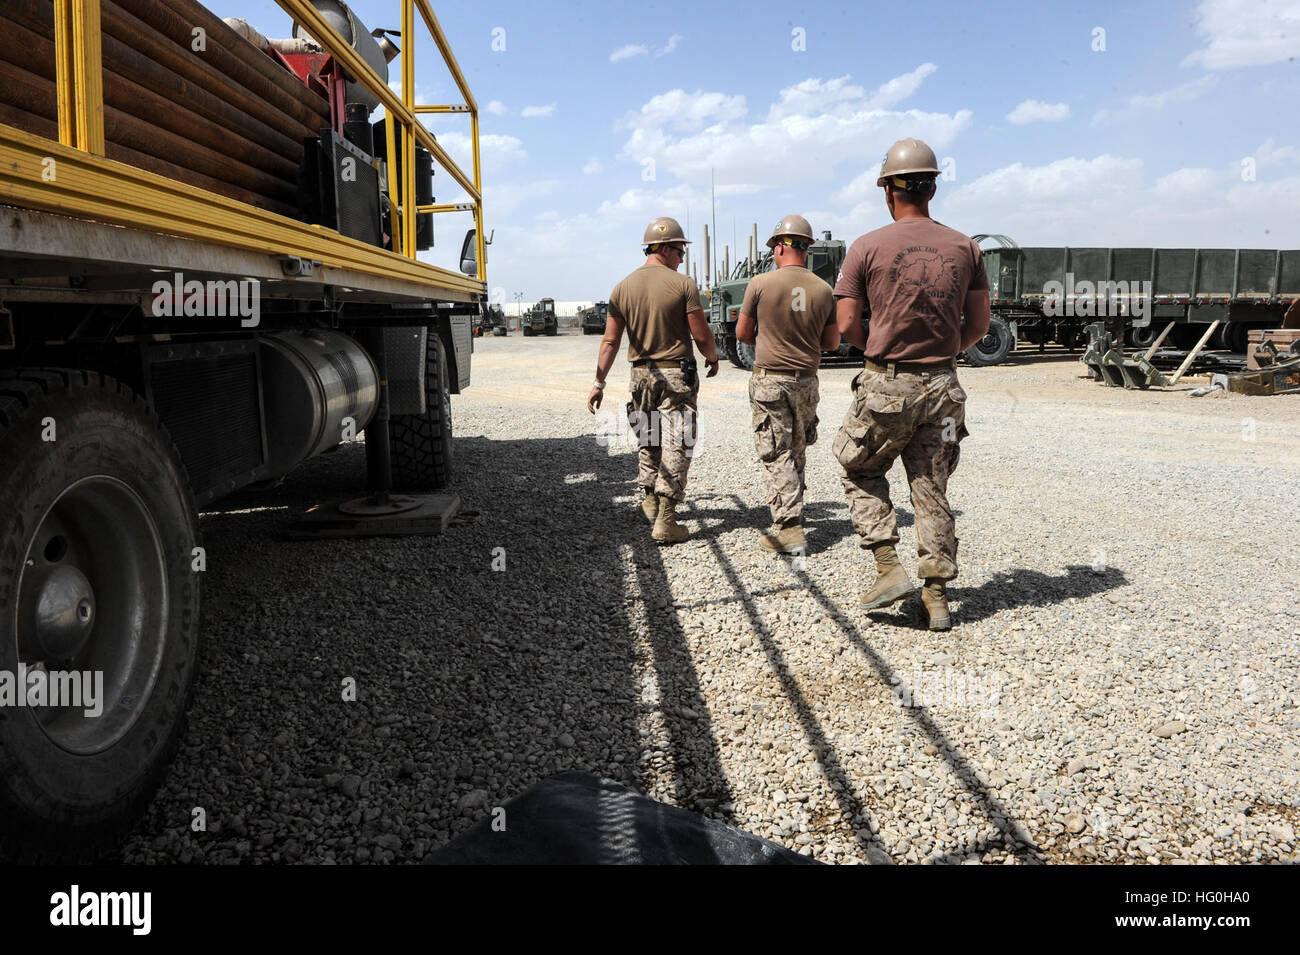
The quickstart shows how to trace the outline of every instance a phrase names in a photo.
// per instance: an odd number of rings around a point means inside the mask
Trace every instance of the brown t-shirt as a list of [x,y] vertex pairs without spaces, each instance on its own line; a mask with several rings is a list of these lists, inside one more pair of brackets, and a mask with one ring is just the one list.
[[830,285],[804,267],[791,265],[756,276],[747,286],[740,314],[752,316],[757,322],[755,366],[769,369],[817,371],[822,349],[820,342],[825,327],[835,322],[834,298]]
[[663,265],[649,264],[635,270],[616,286],[609,298],[608,314],[625,322],[628,336],[628,360],[677,360],[691,356],[691,335],[687,316],[690,312],[703,310],[697,286],[693,279]]
[[989,288],[982,256],[977,244],[967,236],[928,218],[907,218],[860,236],[849,249],[834,290],[835,297],[864,300],[870,313],[866,356],[878,361],[939,362],[955,358],[959,350],[962,312],[967,291]]

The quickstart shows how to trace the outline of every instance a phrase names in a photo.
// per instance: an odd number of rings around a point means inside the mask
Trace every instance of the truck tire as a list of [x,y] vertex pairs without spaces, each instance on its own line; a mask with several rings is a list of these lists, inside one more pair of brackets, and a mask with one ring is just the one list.
[[423,491],[442,488],[450,482],[452,467],[452,417],[448,365],[443,342],[432,326],[427,336],[425,381],[426,409],[425,414],[392,416],[389,421],[390,448],[394,490]]
[[990,318],[989,328],[986,335],[963,353],[967,362],[974,366],[989,366],[998,364],[1005,360],[1014,345],[1014,339],[1009,325],[1005,318],[994,313]]
[[199,540],[193,496],[178,451],[153,411],[131,389],[99,373],[61,369],[19,370],[0,374],[0,501],[0,670],[15,675],[43,663],[47,672],[90,674],[98,704],[83,694],[79,706],[6,706],[0,709],[0,845],[16,859],[80,861],[93,858],[142,812],[161,781],[181,739],[199,664],[199,577],[193,565]]
[[1135,327],[1131,326],[1126,329],[1126,336],[1130,347],[1144,349],[1149,348],[1156,338],[1158,333],[1153,323],[1142,327]]
[[715,344],[717,348],[720,359],[731,362],[739,367],[738,360],[735,350],[736,340],[734,336],[714,334]]
[[533,335],[533,331],[530,326],[525,326],[522,328],[522,332],[525,337],[529,337]]
[[754,346],[748,344],[737,340],[736,347],[736,351],[737,359],[735,363],[740,367],[747,371],[752,371],[755,363],[756,355]]
[[493,329],[493,335],[496,337],[504,337],[508,335],[508,331],[505,327],[499,326]]

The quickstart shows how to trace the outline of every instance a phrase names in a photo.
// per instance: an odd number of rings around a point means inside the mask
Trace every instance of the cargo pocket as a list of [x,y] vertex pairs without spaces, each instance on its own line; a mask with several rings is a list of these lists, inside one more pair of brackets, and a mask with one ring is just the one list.
[[761,461],[769,462],[775,459],[777,455],[776,441],[772,428],[772,418],[770,414],[765,412],[755,412],[753,416],[755,447]]
[[901,416],[905,401],[903,396],[869,393],[855,401],[855,410],[846,419],[835,440],[832,449],[834,455],[848,473],[856,473],[886,470],[896,454],[889,453],[890,439],[899,434]]

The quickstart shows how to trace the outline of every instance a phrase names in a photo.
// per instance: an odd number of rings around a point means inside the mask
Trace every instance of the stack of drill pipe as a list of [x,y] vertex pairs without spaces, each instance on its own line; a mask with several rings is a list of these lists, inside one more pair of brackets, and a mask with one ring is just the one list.
[[[297,216],[297,177],[303,154],[302,140],[329,126],[329,103],[193,0],[101,0],[105,140],[107,157],[275,212]],[[0,121],[57,140],[57,107],[52,4],[47,0],[5,0],[0,6]],[[204,30],[204,50],[193,50],[195,27]]]

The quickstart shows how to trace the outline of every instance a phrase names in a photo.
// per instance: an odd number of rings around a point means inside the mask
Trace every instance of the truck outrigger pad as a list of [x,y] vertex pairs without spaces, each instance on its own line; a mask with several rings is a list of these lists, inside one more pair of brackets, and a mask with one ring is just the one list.
[[357,538],[387,536],[434,536],[443,534],[461,508],[460,496],[452,494],[408,495],[377,494],[330,505],[318,505],[308,509],[302,517],[287,529],[286,537],[291,540],[330,538]]

